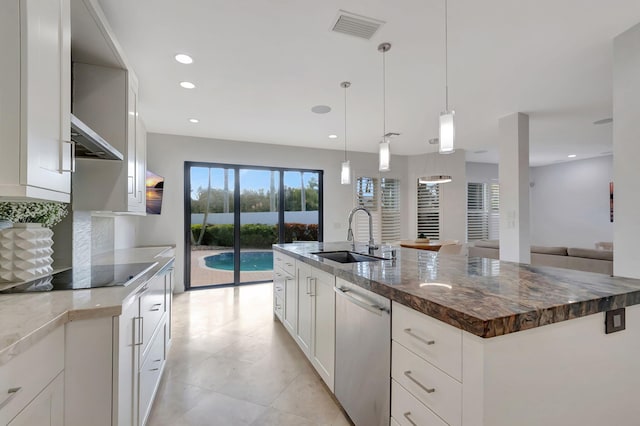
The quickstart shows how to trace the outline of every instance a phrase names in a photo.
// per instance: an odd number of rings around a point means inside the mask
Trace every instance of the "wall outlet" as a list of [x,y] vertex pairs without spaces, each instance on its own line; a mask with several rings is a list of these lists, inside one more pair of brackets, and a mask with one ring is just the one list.
[[605,312],[605,333],[608,334],[624,330],[625,328],[625,308],[621,308]]

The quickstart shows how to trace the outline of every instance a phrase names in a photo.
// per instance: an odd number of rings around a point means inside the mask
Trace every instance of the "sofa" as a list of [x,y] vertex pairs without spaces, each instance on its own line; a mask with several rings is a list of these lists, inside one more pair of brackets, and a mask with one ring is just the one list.
[[[531,265],[536,266],[547,266],[591,272],[600,273],[609,275],[613,275],[613,251],[581,248],[554,247],[538,246],[531,246]],[[499,259],[499,240],[479,240],[468,247],[469,256],[483,257],[494,259]]]

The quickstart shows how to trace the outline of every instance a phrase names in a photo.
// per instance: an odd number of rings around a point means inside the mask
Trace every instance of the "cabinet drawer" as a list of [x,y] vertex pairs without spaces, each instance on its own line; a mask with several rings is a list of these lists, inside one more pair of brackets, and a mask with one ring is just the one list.
[[25,407],[64,369],[64,327],[61,326],[6,364],[0,366],[0,424],[5,425]]
[[392,378],[408,391],[422,403],[452,426],[461,426],[462,385],[454,379],[411,352],[396,342],[392,342]]
[[422,358],[428,361],[457,380],[462,382],[462,331],[442,322],[393,301],[392,310],[392,339],[398,342]]
[[284,304],[283,300],[285,299],[276,296],[275,298],[274,296],[274,311],[277,316],[280,320],[282,322],[284,318],[283,316],[284,314]]
[[274,251],[274,271],[278,268],[282,269],[286,273],[293,277],[295,276],[295,260],[291,257],[283,254],[277,251]]
[[142,318],[142,346],[141,351],[142,355],[141,359],[144,358],[149,347],[149,343],[166,310],[165,293],[165,281],[164,276],[155,276],[148,281],[146,292],[145,290],[140,297],[140,315]]
[[273,281],[274,289],[274,295],[282,300],[284,300],[285,286],[285,279],[283,278],[278,277]]
[[159,332],[154,337],[150,344],[150,348],[147,356],[139,372],[139,407],[140,425],[144,424],[150,410],[154,395],[158,386],[161,374],[163,370],[165,362],[166,324],[163,323]]
[[392,378],[392,402],[391,413],[393,418],[402,426],[447,426],[447,424],[429,409],[421,403],[405,389]]

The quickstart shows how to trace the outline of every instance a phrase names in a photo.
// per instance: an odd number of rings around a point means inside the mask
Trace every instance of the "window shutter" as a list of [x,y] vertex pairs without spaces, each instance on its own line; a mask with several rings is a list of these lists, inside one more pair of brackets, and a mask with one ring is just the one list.
[[490,184],[489,197],[490,204],[489,213],[489,239],[499,239],[500,219],[499,211],[500,201],[499,188],[499,184]]
[[467,198],[467,237],[468,241],[484,239],[499,239],[499,184],[473,183],[468,183]]
[[417,231],[418,235],[422,234],[431,239],[439,239],[440,199],[440,184],[430,185],[426,185],[418,183],[417,190]]
[[[368,208],[372,216],[374,240],[378,243],[396,241],[400,239],[400,202],[399,198],[400,184],[399,179],[363,177],[358,177],[356,184],[356,206]],[[354,219],[353,231],[355,240],[361,242],[369,242],[368,216],[359,212]]]
[[400,187],[400,183],[398,179],[388,178],[381,178],[381,185],[381,241],[385,243],[400,240]]

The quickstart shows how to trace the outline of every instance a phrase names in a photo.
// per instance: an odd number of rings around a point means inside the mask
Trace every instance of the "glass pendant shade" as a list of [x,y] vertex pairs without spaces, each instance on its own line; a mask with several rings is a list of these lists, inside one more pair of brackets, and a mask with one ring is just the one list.
[[454,111],[449,112],[445,112],[441,113],[439,121],[439,153],[444,154],[451,153],[455,152],[454,151],[455,128],[454,123]]
[[385,172],[390,170],[390,144],[389,140],[385,140],[379,143],[379,171]]
[[351,184],[351,176],[350,161],[348,160],[343,162],[342,161],[341,178],[341,184],[347,185],[346,184]]
[[424,176],[419,178],[419,183],[422,184],[432,185],[442,183],[447,183],[452,181],[452,177],[449,175],[433,175],[431,176]]

